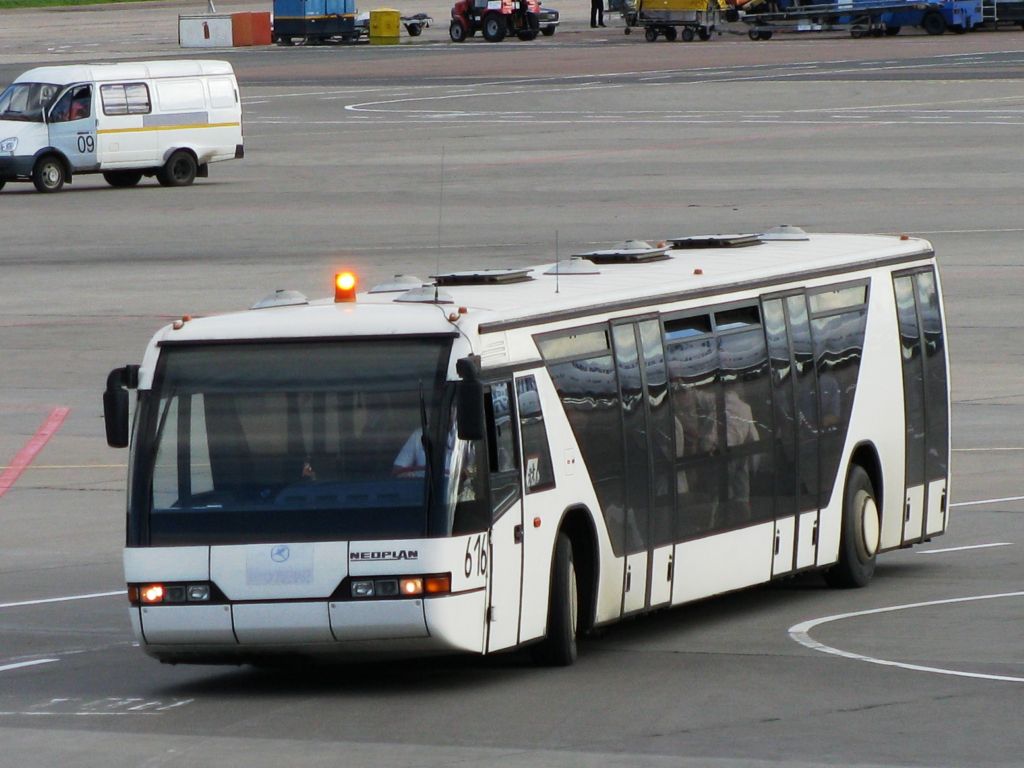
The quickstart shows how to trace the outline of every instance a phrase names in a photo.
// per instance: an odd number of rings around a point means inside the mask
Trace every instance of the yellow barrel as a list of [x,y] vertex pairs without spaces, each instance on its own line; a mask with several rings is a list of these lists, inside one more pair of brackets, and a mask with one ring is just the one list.
[[369,36],[371,44],[394,44],[398,42],[401,23],[401,15],[399,10],[386,8],[370,10],[369,15]]

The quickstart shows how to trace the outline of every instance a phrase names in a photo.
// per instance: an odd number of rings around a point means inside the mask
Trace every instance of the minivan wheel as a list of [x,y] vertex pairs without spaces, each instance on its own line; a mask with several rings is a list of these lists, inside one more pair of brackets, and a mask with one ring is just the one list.
[[63,163],[56,155],[45,155],[37,161],[33,169],[32,180],[35,187],[39,192],[48,193],[56,192],[61,190],[66,180],[66,171]]
[[143,175],[141,171],[109,171],[102,174],[107,183],[113,187],[122,188],[135,186],[140,182]]
[[195,158],[190,152],[183,150],[177,150],[170,157],[167,162],[157,173],[157,179],[162,186],[173,187],[191,185],[196,177],[198,166]]

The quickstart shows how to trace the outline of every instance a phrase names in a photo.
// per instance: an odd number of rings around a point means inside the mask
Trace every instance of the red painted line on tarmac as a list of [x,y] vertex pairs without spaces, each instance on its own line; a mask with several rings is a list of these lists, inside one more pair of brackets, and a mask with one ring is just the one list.
[[69,407],[55,407],[34,435],[16,455],[0,476],[0,498],[10,489],[47,443],[57,433],[70,411]]

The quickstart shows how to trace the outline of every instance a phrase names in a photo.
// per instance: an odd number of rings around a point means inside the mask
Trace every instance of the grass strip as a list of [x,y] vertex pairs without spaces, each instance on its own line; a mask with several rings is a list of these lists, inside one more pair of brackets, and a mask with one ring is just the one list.
[[147,0],[0,0],[0,10],[49,7],[57,7],[64,6],[68,7],[90,5],[94,5],[118,3],[143,2]]

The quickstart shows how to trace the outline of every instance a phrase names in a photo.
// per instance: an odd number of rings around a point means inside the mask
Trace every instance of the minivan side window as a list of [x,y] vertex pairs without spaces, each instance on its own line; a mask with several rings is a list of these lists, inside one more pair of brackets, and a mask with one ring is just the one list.
[[151,113],[151,101],[148,86],[143,83],[129,83],[127,84],[112,84],[102,85],[100,89],[104,115],[147,114]]

